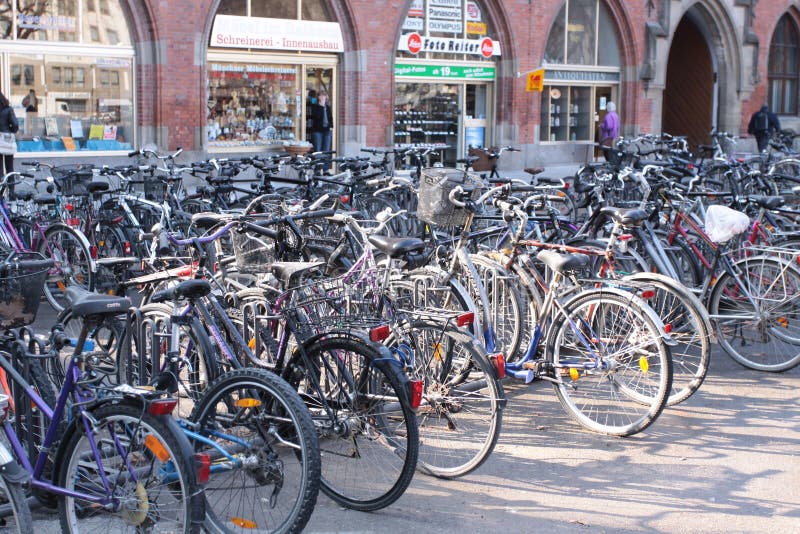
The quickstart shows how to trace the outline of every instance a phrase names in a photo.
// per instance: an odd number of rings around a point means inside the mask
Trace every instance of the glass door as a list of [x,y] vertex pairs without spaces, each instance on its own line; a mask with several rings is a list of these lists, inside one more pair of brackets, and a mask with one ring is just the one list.
[[486,84],[471,84],[466,86],[465,93],[463,132],[463,153],[466,156],[470,147],[485,148],[490,138],[489,126],[490,122],[489,120],[490,86]]
[[[317,103],[319,94],[323,91],[328,94],[328,100],[335,121],[336,114],[335,103],[337,101],[333,86],[334,72],[333,68],[317,67],[307,67],[305,73],[305,101],[303,110],[305,119],[305,140],[311,140],[311,132],[312,122],[310,110],[312,105]],[[336,135],[336,128],[333,128],[333,135]],[[334,140],[332,146],[337,146]]]

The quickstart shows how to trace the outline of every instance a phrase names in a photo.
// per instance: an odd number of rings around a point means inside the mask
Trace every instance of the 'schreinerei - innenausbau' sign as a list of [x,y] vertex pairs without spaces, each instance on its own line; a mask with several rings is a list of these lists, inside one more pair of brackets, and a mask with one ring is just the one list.
[[332,22],[328,22],[221,15],[216,15],[210,41],[210,47],[286,50],[299,50],[321,52],[344,52],[344,44],[340,24]]

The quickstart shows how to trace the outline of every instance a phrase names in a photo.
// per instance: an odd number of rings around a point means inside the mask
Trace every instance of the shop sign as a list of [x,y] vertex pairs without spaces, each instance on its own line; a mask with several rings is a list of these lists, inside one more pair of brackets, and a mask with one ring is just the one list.
[[411,5],[408,12],[408,17],[423,17],[424,13],[423,4],[423,0],[414,0]]
[[543,92],[545,73],[545,69],[541,68],[528,73],[526,81],[526,92]]
[[482,16],[480,8],[475,2],[467,2],[466,10],[467,14],[467,21],[482,21]]
[[211,37],[210,46],[215,47],[313,51],[320,52],[344,52],[344,43],[339,23],[298,20],[221,15],[216,15]]
[[477,35],[486,35],[487,31],[487,27],[486,23],[480,22],[467,22],[467,33]]
[[421,52],[431,52],[474,55],[487,57],[497,56],[501,56],[500,41],[495,41],[488,37],[480,39],[444,38],[430,37],[422,37],[416,33],[406,34],[401,36],[398,43],[398,50],[403,51],[407,51],[413,54],[417,54]]
[[402,29],[408,31],[424,31],[424,19],[415,17],[410,17],[410,16],[405,19]]
[[395,65],[395,77],[414,77],[437,78],[469,80],[495,80],[496,68],[493,66],[460,66],[438,65],[413,65],[399,63]]
[[77,27],[77,18],[69,16],[43,15],[34,15],[19,13],[17,15],[17,27],[20,28],[42,30],[56,30],[66,32],[75,32]]
[[619,83],[621,74],[612,72],[578,71],[556,70],[547,69],[546,76],[546,81],[567,81],[590,82],[602,82]]
[[463,32],[463,28],[461,20],[457,21],[435,20],[431,19],[429,22],[429,31],[434,32],[461,33]]
[[462,0],[429,0],[429,4],[435,6],[441,6],[452,7],[460,9],[462,4]]
[[111,68],[129,68],[131,65],[131,60],[127,59],[117,58],[97,58],[95,64],[100,67]]
[[460,6],[454,8],[450,7],[440,7],[429,5],[428,10],[428,17],[432,19],[461,20],[462,16],[462,12]]

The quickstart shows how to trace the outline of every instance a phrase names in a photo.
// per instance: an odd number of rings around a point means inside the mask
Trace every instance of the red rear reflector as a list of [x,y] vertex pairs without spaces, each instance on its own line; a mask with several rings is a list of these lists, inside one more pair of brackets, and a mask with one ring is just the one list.
[[498,379],[502,379],[506,376],[505,369],[505,359],[503,353],[498,353],[498,354],[490,356],[490,359],[496,371]]
[[350,201],[350,196],[348,195],[341,195],[340,198],[341,202],[344,203],[349,203]]
[[126,255],[130,255],[131,253],[131,245],[130,241],[125,241],[124,244],[124,250]]
[[669,323],[668,323],[664,325],[664,331],[666,334],[670,334],[672,331],[672,325]]
[[420,405],[422,401],[424,386],[423,380],[409,380],[409,386],[410,404],[413,409],[417,409]]
[[70,203],[67,203],[64,207],[66,211],[72,212],[74,209],[74,205]]
[[633,235],[631,234],[623,234],[618,237],[618,240],[623,241],[627,241],[633,238]]
[[653,290],[645,290],[640,293],[641,298],[646,299],[651,299],[651,298],[655,297],[655,291]]
[[689,163],[687,166],[687,167],[689,170],[693,170],[695,167],[693,163]]
[[459,328],[464,326],[473,324],[474,320],[474,312],[469,312],[461,314],[457,317],[456,323]]
[[149,414],[158,416],[163,415],[168,415],[172,413],[177,404],[177,399],[168,398],[166,399],[161,399],[151,402],[148,411]]
[[114,224],[118,224],[123,221],[124,217],[125,216],[119,216],[112,219],[112,223]]
[[568,189],[570,188],[570,184],[565,182],[564,187],[564,189]]
[[209,481],[210,473],[211,460],[209,454],[201,453],[196,453],[194,456],[197,468],[197,482],[200,484],[205,484]]
[[388,325],[382,325],[377,327],[371,328],[369,336],[371,341],[376,342],[380,342],[388,338],[391,332],[391,331]]
[[94,245],[91,246],[90,254],[92,258],[93,259],[97,259],[98,255],[98,247]]

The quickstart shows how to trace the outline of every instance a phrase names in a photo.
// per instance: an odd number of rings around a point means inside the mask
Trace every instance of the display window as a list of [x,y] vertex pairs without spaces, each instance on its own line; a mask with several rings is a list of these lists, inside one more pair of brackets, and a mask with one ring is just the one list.
[[49,1],[30,0],[15,3],[0,14],[0,52],[5,80],[2,86],[16,113],[20,126],[17,136],[18,152],[130,151],[136,143],[134,90],[135,56],[121,0],[98,0]]
[[328,3],[321,0],[299,0],[295,2],[283,2],[275,0],[223,0],[218,7],[209,43],[208,62],[208,95],[207,142],[210,150],[239,150],[243,147],[254,147],[266,150],[292,144],[309,145],[312,130],[316,129],[312,123],[312,106],[317,105],[317,94],[324,91],[327,95],[333,118],[332,124],[325,124],[327,143],[336,133],[336,68],[339,60],[338,53],[344,51],[343,38],[338,24],[332,21]]

